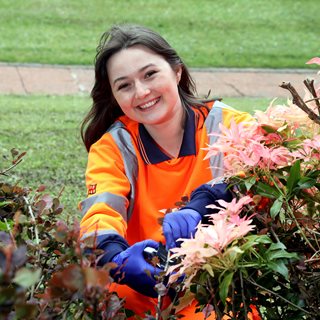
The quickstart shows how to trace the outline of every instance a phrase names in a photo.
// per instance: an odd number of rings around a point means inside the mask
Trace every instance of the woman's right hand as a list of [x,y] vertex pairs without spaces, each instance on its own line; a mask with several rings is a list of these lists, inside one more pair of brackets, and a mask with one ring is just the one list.
[[158,276],[162,270],[150,264],[145,260],[144,253],[145,248],[150,247],[157,250],[159,245],[156,241],[150,240],[146,240],[144,241],[138,242],[125,250],[119,253],[112,258],[112,262],[116,263],[118,267],[111,270],[111,275],[115,281],[121,284],[125,284],[136,291],[146,296],[156,298],[158,295],[154,288],[157,283],[155,276]]

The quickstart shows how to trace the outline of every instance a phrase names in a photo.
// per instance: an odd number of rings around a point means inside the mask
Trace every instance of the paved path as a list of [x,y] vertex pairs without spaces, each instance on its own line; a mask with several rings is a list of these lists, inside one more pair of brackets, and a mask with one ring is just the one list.
[[[284,81],[289,81],[303,96],[303,80],[307,78],[315,78],[316,70],[304,69],[293,70],[287,69],[274,70],[270,69],[221,69],[190,69],[197,85],[199,96],[206,96],[211,89],[211,96],[220,97],[265,97],[269,98],[282,97],[290,97],[289,92],[278,86]],[[38,94],[61,95],[72,95],[77,94],[88,95],[92,87],[94,78],[93,68],[89,67],[79,66],[44,65],[30,64],[12,64],[0,63],[0,94],[12,94],[23,95]]]

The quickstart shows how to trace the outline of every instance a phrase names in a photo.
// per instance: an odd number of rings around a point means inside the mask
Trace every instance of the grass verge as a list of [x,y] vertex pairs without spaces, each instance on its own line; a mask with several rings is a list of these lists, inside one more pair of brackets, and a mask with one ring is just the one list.
[[255,0],[226,1],[190,0],[117,0],[91,0],[27,0],[0,0],[0,30],[1,34],[0,53],[0,61],[9,62],[30,62],[56,64],[81,64],[92,65],[98,40],[101,34],[114,23],[135,23],[145,25],[161,33],[176,49],[189,66],[196,67],[260,67],[283,68],[305,68],[305,62],[317,54],[320,22],[317,13],[319,9],[319,0],[305,0],[285,1],[271,0],[267,1]]

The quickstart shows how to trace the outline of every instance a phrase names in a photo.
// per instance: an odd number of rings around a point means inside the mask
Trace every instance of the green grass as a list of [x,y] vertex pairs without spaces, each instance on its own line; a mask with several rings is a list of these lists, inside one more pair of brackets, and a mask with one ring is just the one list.
[[[20,186],[29,186],[34,190],[41,184],[46,185],[49,194],[58,195],[60,190],[65,187],[62,196],[62,203],[66,204],[66,213],[77,213],[76,209],[78,201],[85,197],[84,175],[87,155],[81,141],[79,131],[80,123],[90,103],[89,98],[67,96],[65,97],[45,96],[4,96],[0,97],[0,110],[2,110],[0,121],[0,154],[10,156],[11,147],[27,153],[23,162],[10,172],[10,181],[20,181]],[[0,169],[8,167],[10,163],[2,158]]]
[[[77,205],[86,195],[84,180],[87,154],[80,139],[79,128],[80,122],[90,106],[90,101],[87,97],[75,96],[19,96],[1,95],[0,100],[0,107],[2,111],[0,119],[0,153],[1,159],[0,170],[10,166],[10,149],[14,148],[27,152],[23,162],[10,171],[9,183],[18,183],[24,187],[30,187],[34,190],[41,184],[46,185],[48,194],[57,196],[64,186],[61,200],[65,207],[65,212],[68,216],[73,215],[78,216]],[[224,102],[239,109],[251,112],[255,109],[266,109],[271,99],[259,99],[227,98]],[[4,156],[9,156],[7,161]],[[0,181],[5,179],[0,176]]]
[[307,60],[319,54],[319,35],[320,25],[318,0],[241,0],[237,1],[229,0],[222,1],[208,0],[116,0],[68,0],[0,0],[0,62],[27,62],[57,64],[92,64],[99,37],[111,24],[127,22],[142,24],[150,27],[161,33],[177,50],[190,67],[248,67],[303,68]]

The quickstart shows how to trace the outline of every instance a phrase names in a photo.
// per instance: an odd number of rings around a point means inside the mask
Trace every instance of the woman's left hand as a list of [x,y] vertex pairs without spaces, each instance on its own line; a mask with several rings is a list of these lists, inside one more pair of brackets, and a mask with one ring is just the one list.
[[178,241],[177,240],[181,238],[191,238],[195,233],[197,226],[201,220],[201,215],[195,210],[186,208],[181,210],[169,213],[166,214],[163,221],[163,233],[165,237],[166,241],[166,248],[169,249],[179,246]]

